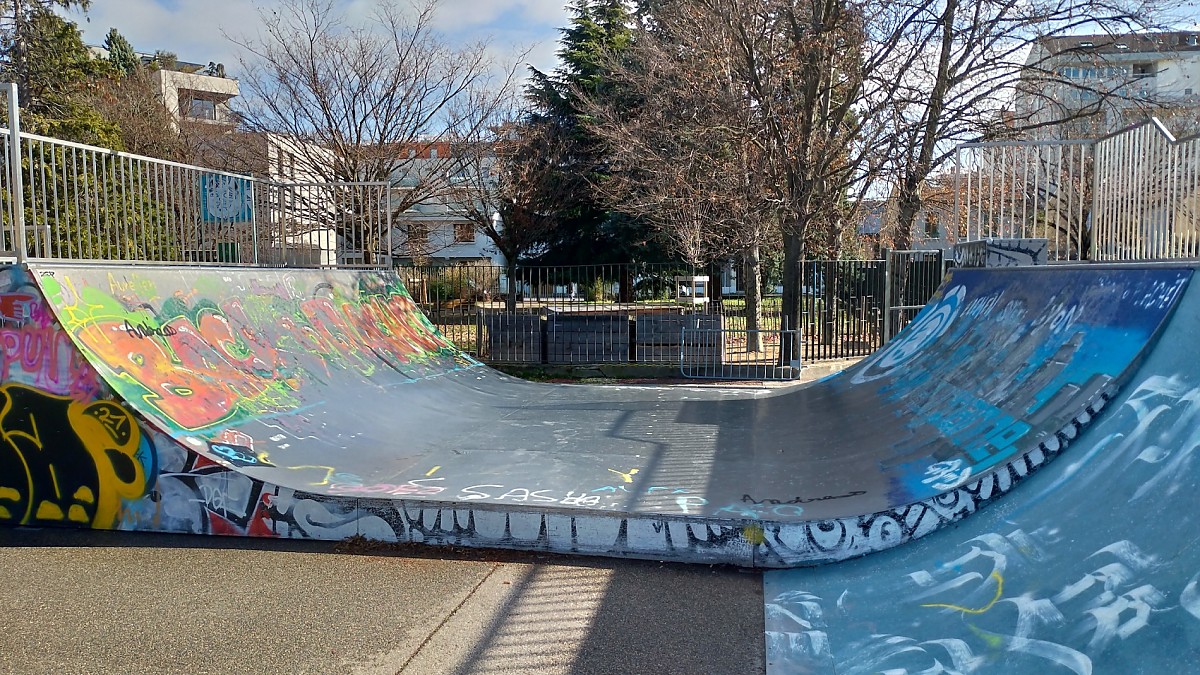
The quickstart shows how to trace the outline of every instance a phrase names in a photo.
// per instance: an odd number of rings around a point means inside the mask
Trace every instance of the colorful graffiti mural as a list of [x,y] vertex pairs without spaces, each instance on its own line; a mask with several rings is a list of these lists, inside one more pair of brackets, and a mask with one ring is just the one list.
[[113,528],[124,500],[134,500],[146,495],[155,475],[153,449],[145,442],[132,413],[114,401],[83,402],[51,394],[23,385],[9,384],[0,386],[0,485],[0,522],[29,525],[73,523],[98,528]]
[[93,273],[56,277],[54,270],[42,270],[39,281],[65,329],[97,363],[104,365],[116,389],[128,400],[142,401],[166,429],[194,431],[292,410],[304,404],[304,387],[333,376],[370,378],[384,368],[411,380],[474,364],[455,350],[425,318],[396,279],[370,273],[312,278],[286,275],[270,284],[259,283],[251,274],[229,272],[217,287],[198,273],[179,272],[185,279],[160,292],[154,282],[164,276],[98,269]]
[[1035,446],[1054,452],[1058,433],[1073,423],[1085,426],[1090,416],[1081,414],[1089,405],[1101,404],[1115,392],[1123,374],[1135,363],[1176,304],[1192,273],[1187,269],[1101,271],[1080,269],[1059,271],[1044,281],[1053,287],[1040,287],[1027,272],[966,270],[955,273],[953,280],[907,329],[842,382],[844,387],[877,384],[880,400],[904,413],[903,430],[879,462],[885,468],[896,468],[902,476],[893,487],[894,493],[918,501],[961,486]]
[[[150,270],[57,266],[0,270],[0,331],[6,394],[16,402],[0,416],[11,451],[4,459],[7,521],[250,536],[341,538],[359,534],[390,541],[418,541],[772,566],[845,559],[920,538],[1006,494],[1078,437],[1116,392],[1119,379],[1164,322],[1192,270],[1132,270],[1114,278],[1065,272],[1054,290],[965,274],[898,340],[855,372],[793,395],[764,397],[660,391],[634,401],[622,390],[553,387],[516,382],[476,367],[433,330],[395,279],[381,273],[268,270]],[[775,455],[821,451],[800,433],[808,423],[830,424],[855,407],[877,411],[881,427],[902,433],[901,451],[867,454],[864,483],[806,484]],[[53,417],[69,437],[54,438],[62,456],[88,460],[64,480],[52,454],[33,453],[43,420]],[[988,335],[1005,336],[1000,356],[980,348]],[[706,451],[731,454],[709,467],[696,464]],[[739,461],[747,446],[771,461]],[[143,418],[125,437],[117,420]],[[978,371],[974,377],[954,369],[955,359]],[[677,448],[655,436],[687,437]],[[1023,387],[997,379],[1004,368]],[[745,426],[748,419],[770,419],[772,424]]]

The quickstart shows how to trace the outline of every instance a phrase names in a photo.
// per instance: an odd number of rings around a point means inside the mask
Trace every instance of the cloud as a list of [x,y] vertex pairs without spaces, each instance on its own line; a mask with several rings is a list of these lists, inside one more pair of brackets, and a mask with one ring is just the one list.
[[[110,28],[116,27],[139,52],[172,51],[183,61],[205,64],[211,61],[225,63],[231,75],[236,76],[240,48],[226,37],[252,37],[262,31],[263,23],[255,4],[241,0],[107,0],[93,3],[88,13],[71,12],[69,17],[79,23],[88,44],[101,44]],[[492,52],[498,55],[510,54],[518,49],[533,49],[526,60],[543,69],[553,69],[558,30],[567,20],[562,0],[441,0],[434,26],[451,44],[465,44],[490,38]],[[376,0],[341,0],[338,7],[352,20],[368,19],[376,4]],[[256,4],[268,8],[277,2],[263,2]]]
[[101,44],[109,29],[116,27],[139,52],[172,51],[183,61],[203,63],[214,61],[230,64],[236,63],[236,47],[225,38],[221,31],[260,25],[259,17],[253,6],[238,0],[177,0],[167,7],[154,0],[108,0],[93,4],[86,16],[73,12],[71,18],[79,23],[88,44]]

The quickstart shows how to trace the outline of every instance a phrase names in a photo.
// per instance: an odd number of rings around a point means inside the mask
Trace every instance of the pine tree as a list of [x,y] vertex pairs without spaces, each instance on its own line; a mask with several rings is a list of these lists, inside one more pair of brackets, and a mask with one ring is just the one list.
[[0,37],[9,58],[0,64],[0,77],[5,81],[17,82],[24,119],[23,125],[27,130],[64,139],[120,149],[120,140],[115,125],[106,122],[86,100],[87,94],[108,71],[108,62],[93,58],[84,44],[77,25],[48,10],[34,12],[24,17],[20,45],[21,60],[11,59],[17,39],[11,33]]
[[561,29],[560,48],[557,53],[560,64],[551,74],[531,69],[531,84],[525,92],[535,110],[530,123],[548,126],[570,148],[563,170],[574,174],[562,184],[579,186],[561,197],[557,214],[559,225],[555,230],[556,238],[537,262],[549,264],[611,263],[666,259],[664,248],[651,236],[649,227],[643,222],[607,208],[590,186],[604,179],[605,158],[602,143],[587,129],[577,91],[592,96],[621,96],[606,77],[608,59],[627,50],[633,38],[631,27],[633,19],[623,0],[575,0],[568,10],[573,14],[569,27]]
[[123,76],[130,74],[141,64],[132,46],[124,36],[115,28],[111,28],[104,41],[104,46],[108,52],[109,61],[113,68]]

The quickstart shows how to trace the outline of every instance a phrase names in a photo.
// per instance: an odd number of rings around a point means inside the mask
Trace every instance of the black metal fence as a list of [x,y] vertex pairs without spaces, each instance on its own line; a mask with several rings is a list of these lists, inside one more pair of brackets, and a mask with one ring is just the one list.
[[[783,326],[779,286],[768,283],[760,303],[758,331],[751,331],[746,296],[736,287],[730,268],[697,270],[675,266],[638,264],[561,267],[523,267],[510,279],[502,267],[483,265],[407,266],[396,269],[415,299],[433,323],[463,350],[492,363],[635,363],[680,364],[682,359],[746,366],[779,364],[779,336],[786,330],[799,330],[802,362],[870,355],[885,342],[888,328],[885,324],[889,295],[907,304],[925,303],[940,283],[941,258],[926,256],[893,260],[890,274],[887,260],[805,262],[802,271],[802,314],[800,327]],[[688,335],[722,335],[718,345],[707,337],[705,347],[685,344]],[[912,315],[907,312],[893,316],[892,333]]]

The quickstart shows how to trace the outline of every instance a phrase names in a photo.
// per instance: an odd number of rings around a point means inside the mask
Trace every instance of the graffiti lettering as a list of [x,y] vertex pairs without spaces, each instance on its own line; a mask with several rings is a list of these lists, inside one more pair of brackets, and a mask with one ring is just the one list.
[[266,453],[254,454],[250,448],[226,443],[210,443],[210,449],[213,454],[226,461],[236,466],[275,466],[267,460]]
[[926,473],[927,477],[921,482],[938,490],[951,490],[963,483],[972,475],[972,467],[964,466],[961,459],[952,460],[934,463],[927,468]]
[[177,331],[169,325],[170,324],[156,327],[149,324],[143,323],[135,326],[127,319],[123,323],[123,328],[126,333],[132,337],[140,339],[144,339],[148,337],[170,337],[176,335]]
[[355,495],[427,496],[431,496],[439,494],[445,490],[443,486],[426,484],[444,480],[443,478],[433,478],[431,479],[415,479],[399,485],[387,484],[361,485],[341,483],[334,483],[330,485],[329,492],[336,494]]
[[746,504],[763,505],[780,505],[803,504],[841,499],[864,495],[867,492],[855,490],[842,495],[830,495],[806,498],[800,497],[796,497],[787,500],[773,499],[757,499],[748,494],[744,494],[741,501]]
[[[566,506],[581,506],[585,507],[600,506],[600,495],[577,494],[573,491],[569,491],[566,496],[560,497],[549,494],[551,490],[532,490],[525,488],[512,488],[506,490],[504,485],[492,484],[483,484],[462,488],[456,499],[467,501],[474,501],[488,499],[503,501],[542,503],[555,503]],[[506,491],[497,495],[492,493],[500,490]],[[494,491],[485,491],[485,488],[490,489],[494,488]]]
[[80,355],[66,334],[52,325],[25,324],[15,328],[7,327],[0,328],[0,381],[8,382],[15,381],[27,384],[56,395],[70,395],[80,401],[90,398],[100,391],[99,379],[95,371]]

